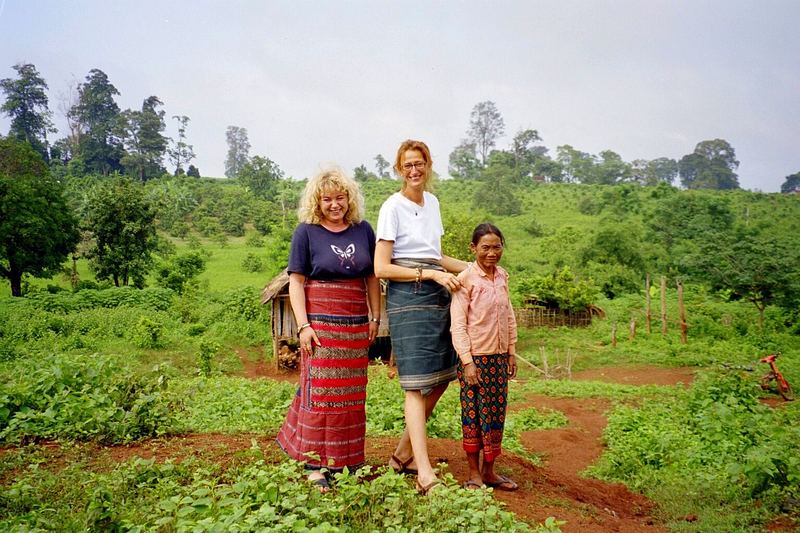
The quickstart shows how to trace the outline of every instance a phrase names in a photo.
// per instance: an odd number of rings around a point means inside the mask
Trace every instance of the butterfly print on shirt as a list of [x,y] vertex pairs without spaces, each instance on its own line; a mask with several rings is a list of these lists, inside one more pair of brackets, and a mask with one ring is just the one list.
[[[354,243],[350,243],[345,250],[341,250],[340,248],[335,245],[329,245],[335,254],[339,257],[340,261],[340,265],[347,269],[350,269],[350,265],[355,266],[354,256],[356,247]],[[349,265],[345,264],[349,261]]]

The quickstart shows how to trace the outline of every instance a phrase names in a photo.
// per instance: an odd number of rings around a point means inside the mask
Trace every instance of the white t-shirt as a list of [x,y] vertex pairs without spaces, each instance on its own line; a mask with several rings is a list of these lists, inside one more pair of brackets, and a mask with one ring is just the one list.
[[398,192],[388,198],[381,207],[377,223],[376,240],[394,241],[392,259],[399,258],[441,259],[441,238],[444,232],[440,212],[438,199],[432,194],[428,192],[423,192],[423,206],[418,205]]

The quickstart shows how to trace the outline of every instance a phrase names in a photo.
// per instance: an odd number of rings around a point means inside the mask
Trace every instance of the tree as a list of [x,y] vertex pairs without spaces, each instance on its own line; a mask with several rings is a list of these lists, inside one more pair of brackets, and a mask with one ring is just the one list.
[[98,279],[111,279],[116,286],[126,286],[131,282],[138,287],[143,287],[145,278],[152,264],[152,253],[157,247],[155,219],[155,212],[145,195],[143,187],[127,178],[120,177],[98,185],[90,191],[87,200],[86,226],[93,235],[95,242],[89,254],[90,260]]
[[537,130],[527,129],[518,132],[513,138],[511,148],[514,158],[515,173],[517,177],[517,181],[521,182],[533,175],[536,163],[540,159],[546,157],[547,148],[536,144],[538,142],[542,140]]
[[353,175],[355,180],[361,183],[371,180],[375,180],[379,178],[374,174],[368,171],[367,167],[363,164],[353,169]]
[[200,178],[201,176],[199,172],[199,169],[192,164],[190,164],[188,169],[187,170],[186,175],[190,177],[193,177]]
[[638,159],[632,163],[633,179],[642,185],[647,186],[654,186],[663,183],[671,185],[674,181],[678,174],[678,163],[670,158],[662,157],[650,161]]
[[123,139],[125,122],[114,99],[120,93],[109,81],[107,75],[99,69],[92,69],[78,89],[78,102],[70,113],[76,120],[80,128],[78,152],[87,171],[108,175],[113,172],[122,170],[121,159],[124,154]]
[[696,277],[710,284],[713,289],[729,291],[733,298],[741,298],[753,303],[759,311],[759,327],[763,326],[764,311],[768,305],[777,304],[793,310],[800,301],[800,275],[797,270],[800,258],[797,247],[770,233],[761,234],[747,228],[731,232],[706,235],[701,241],[697,252],[688,258],[689,271]]
[[381,154],[377,154],[374,159],[376,164],[377,176],[382,179],[386,179],[390,178],[390,174],[387,170],[391,165]]
[[610,150],[600,152],[600,159],[593,169],[593,183],[612,185],[622,183],[630,180],[632,175],[631,165],[622,160],[620,155]]
[[170,162],[175,166],[175,175],[179,175],[185,172],[185,167],[195,156],[192,145],[189,145],[186,141],[186,130],[190,120],[188,116],[182,115],[180,116],[176,115],[171,117],[179,122],[178,132],[178,139],[174,141],[172,147],[167,151]]
[[466,179],[477,179],[480,177],[481,165],[477,158],[475,144],[467,140],[463,140],[450,154],[449,159],[448,171],[451,176],[455,178]]
[[249,150],[251,146],[248,140],[247,129],[236,126],[229,126],[226,131],[226,139],[228,146],[227,156],[225,162],[225,177],[232,178],[238,177],[239,173],[249,160]]
[[245,163],[238,173],[238,179],[241,184],[252,192],[256,197],[267,199],[271,199],[275,196],[277,188],[277,183],[283,178],[283,172],[276,163],[269,159],[261,156],[255,156]]
[[679,172],[683,186],[689,189],[739,189],[738,176],[734,171],[738,168],[739,163],[736,159],[734,148],[724,139],[705,140],[697,144],[693,153],[685,155],[678,163]]
[[562,177],[565,182],[593,183],[595,178],[594,173],[594,168],[596,164],[596,158],[588,153],[580,151],[569,145],[557,146],[557,160],[562,170]]
[[787,193],[800,193],[800,171],[786,177],[784,182],[781,186],[781,192],[786,194]]
[[495,215],[515,215],[521,213],[522,205],[515,191],[513,183],[514,157],[510,152],[502,151],[493,151],[489,159],[489,164],[481,173],[482,186],[476,190],[473,200],[473,205],[477,208],[483,208]]
[[6,95],[6,101],[0,108],[2,112],[11,118],[11,123],[8,135],[18,140],[27,142],[46,160],[49,160],[47,134],[56,132],[51,119],[52,114],[48,107],[48,98],[46,92],[48,86],[33,64],[24,64],[20,63],[12,67],[19,74],[17,79],[7,78],[0,81],[0,87]]
[[162,133],[165,128],[164,116],[165,112],[156,108],[164,104],[155,96],[150,96],[143,102],[141,111],[126,111],[124,115],[126,119],[126,131],[125,144],[128,152],[121,158],[121,163],[128,173],[141,181],[145,181],[164,173],[163,157],[167,147],[168,140]]
[[47,167],[41,155],[28,144],[9,138],[0,138],[0,274],[10,281],[12,296],[22,296],[21,281],[23,275],[46,276],[59,269],[69,253],[73,251],[79,240],[77,222],[64,197],[61,184],[48,176]]
[[485,167],[491,149],[495,146],[497,139],[504,134],[504,122],[494,103],[490,101],[486,101],[476,104],[471,113],[468,134],[468,138],[474,145],[477,152],[481,158],[481,164]]

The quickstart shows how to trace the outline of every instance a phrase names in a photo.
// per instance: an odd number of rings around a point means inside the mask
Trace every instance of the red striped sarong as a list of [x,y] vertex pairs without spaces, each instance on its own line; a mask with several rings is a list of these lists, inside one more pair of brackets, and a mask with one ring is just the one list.
[[333,469],[358,466],[364,462],[365,410],[369,339],[368,309],[364,279],[328,281],[307,280],[305,287],[306,309],[309,321],[322,345],[315,348],[312,356],[303,356],[301,360],[301,373],[298,391],[288,411],[286,420],[277,437],[277,442],[288,455],[313,467],[327,467]]

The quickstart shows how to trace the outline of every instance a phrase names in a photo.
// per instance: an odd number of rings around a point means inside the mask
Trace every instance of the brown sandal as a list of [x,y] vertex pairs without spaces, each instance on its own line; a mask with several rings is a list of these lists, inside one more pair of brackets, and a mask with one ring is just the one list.
[[412,463],[414,459],[413,455],[406,460],[407,461],[402,461],[393,454],[390,458],[390,461],[394,461],[399,466],[396,468],[390,464],[390,466],[396,473],[400,474],[404,474],[417,475],[418,471],[412,468],[408,468],[408,465]]
[[442,485],[439,479],[435,479],[428,484],[423,486],[417,480],[416,485],[416,489],[419,494],[423,496],[427,496],[431,490],[432,490],[436,487]]

